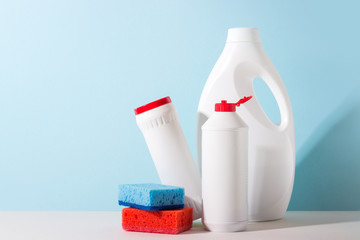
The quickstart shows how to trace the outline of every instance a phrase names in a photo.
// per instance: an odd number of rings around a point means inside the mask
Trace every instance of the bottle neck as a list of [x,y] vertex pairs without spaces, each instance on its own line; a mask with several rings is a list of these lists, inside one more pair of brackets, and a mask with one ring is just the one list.
[[226,42],[229,43],[245,42],[252,43],[260,43],[260,34],[258,29],[256,28],[249,28],[243,27],[241,28],[230,28],[228,31],[227,39]]

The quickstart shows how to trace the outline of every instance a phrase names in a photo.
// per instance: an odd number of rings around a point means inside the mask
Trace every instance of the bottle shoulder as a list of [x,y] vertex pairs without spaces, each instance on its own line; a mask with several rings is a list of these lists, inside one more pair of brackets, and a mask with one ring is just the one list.
[[247,124],[246,124],[236,112],[214,112],[210,117],[204,124],[202,127],[203,130],[236,130],[242,128],[248,128]]

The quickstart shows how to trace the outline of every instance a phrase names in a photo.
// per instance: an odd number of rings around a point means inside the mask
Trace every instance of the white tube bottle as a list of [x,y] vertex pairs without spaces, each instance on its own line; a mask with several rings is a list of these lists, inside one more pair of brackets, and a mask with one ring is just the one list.
[[201,191],[201,179],[190,150],[179,122],[176,109],[171,101],[170,97],[165,97],[135,109],[136,121],[144,137],[156,168],[162,184],[183,187],[185,190],[185,207],[193,207],[193,220],[200,218],[202,214]]
[[236,103],[228,103],[224,100],[219,103],[215,104],[215,111],[205,123],[202,127],[202,187],[203,209],[203,223],[208,230],[218,232],[230,232],[241,231],[245,229],[248,222],[248,127],[236,112],[236,107],[250,99],[251,97],[245,97]]

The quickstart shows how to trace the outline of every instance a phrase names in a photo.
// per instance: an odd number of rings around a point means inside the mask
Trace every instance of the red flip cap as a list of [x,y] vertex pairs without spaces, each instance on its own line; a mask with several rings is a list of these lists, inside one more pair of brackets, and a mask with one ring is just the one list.
[[215,106],[215,112],[234,112],[236,111],[236,107],[238,107],[242,104],[246,102],[252,98],[252,96],[246,97],[245,95],[244,98],[240,99],[238,102],[234,103],[227,103],[227,100],[222,100],[221,103],[216,103]]
[[172,102],[169,96],[166,97],[162,98],[139,107],[135,109],[134,108],[135,115],[141,114],[142,113],[153,109]]

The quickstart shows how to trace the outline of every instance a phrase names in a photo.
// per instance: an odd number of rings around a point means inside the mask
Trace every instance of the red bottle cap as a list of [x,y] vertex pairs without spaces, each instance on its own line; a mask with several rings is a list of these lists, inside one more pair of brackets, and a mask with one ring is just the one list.
[[137,115],[153,109],[172,102],[169,96],[166,97],[162,98],[158,100],[154,101],[139,107],[135,109],[134,108],[135,115]]
[[238,102],[234,103],[227,103],[227,101],[226,100],[222,100],[221,103],[216,103],[215,106],[215,112],[234,112],[236,111],[236,107],[238,107],[242,104],[246,102],[252,98],[252,96],[246,97],[245,95],[244,98],[240,99]]

